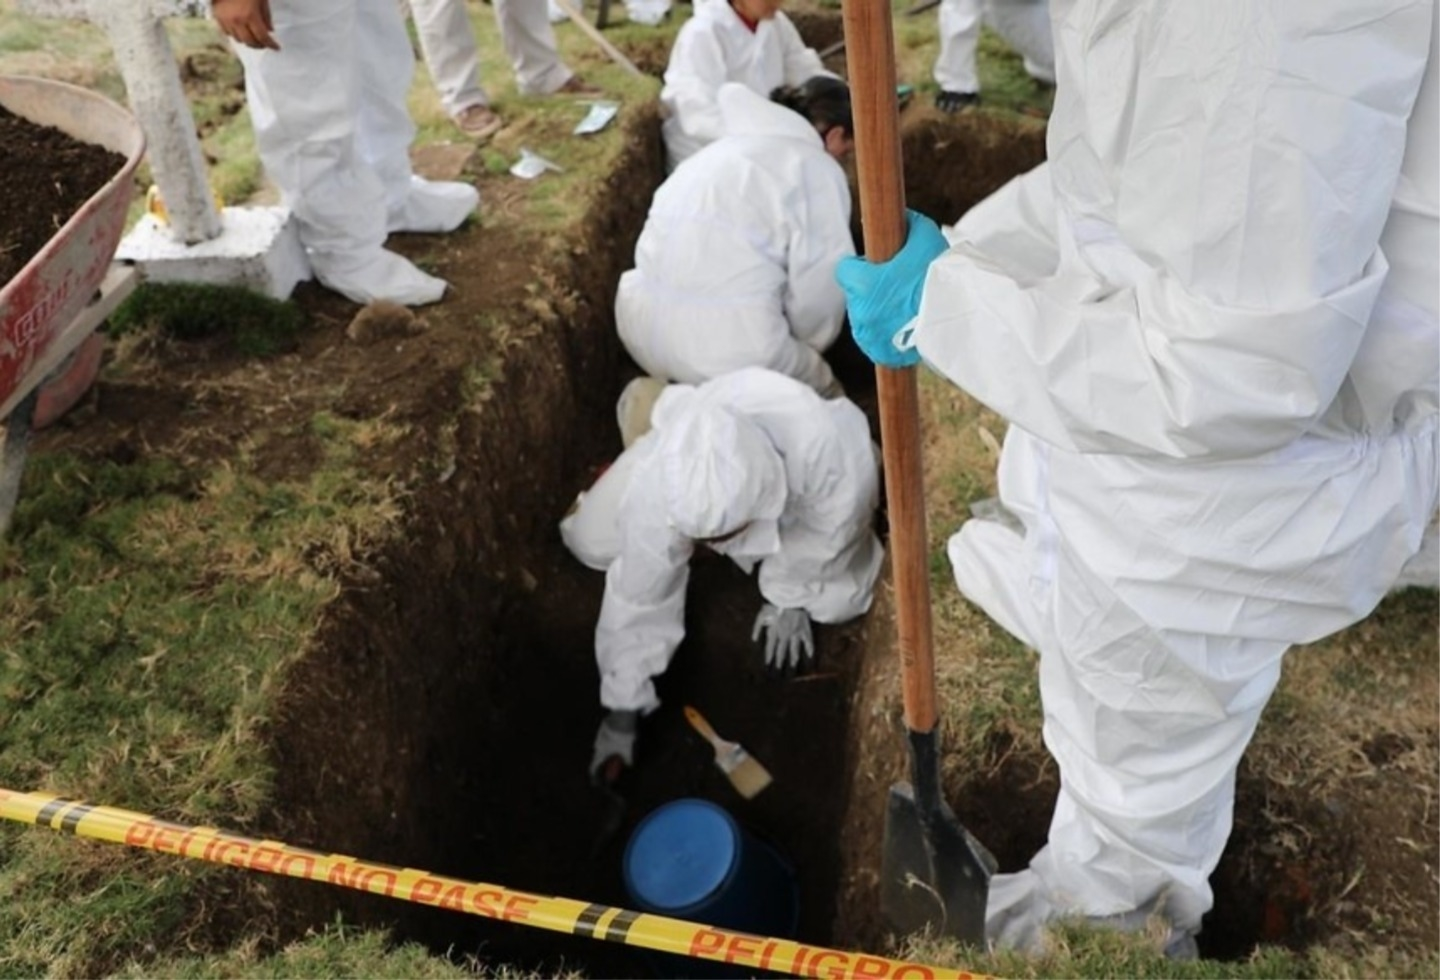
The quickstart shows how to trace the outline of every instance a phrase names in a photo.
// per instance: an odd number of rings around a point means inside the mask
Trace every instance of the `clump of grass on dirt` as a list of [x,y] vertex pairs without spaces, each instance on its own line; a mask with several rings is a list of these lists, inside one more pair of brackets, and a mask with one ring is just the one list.
[[146,283],[141,286],[116,309],[109,319],[109,333],[119,338],[149,328],[179,340],[197,340],[210,337],[221,337],[228,340],[241,355],[259,357],[269,356],[292,349],[305,320],[304,312],[295,304],[276,300],[244,287],[183,283]]

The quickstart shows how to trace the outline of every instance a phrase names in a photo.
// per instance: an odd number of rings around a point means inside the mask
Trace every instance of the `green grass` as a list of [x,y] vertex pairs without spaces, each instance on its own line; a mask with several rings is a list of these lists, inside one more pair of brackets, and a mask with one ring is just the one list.
[[139,979],[160,976],[183,980],[325,980],[336,977],[364,977],[376,980],[475,980],[479,978],[518,980],[537,975],[503,970],[494,972],[468,960],[463,966],[438,958],[417,944],[391,945],[383,934],[336,924],[270,955],[262,954],[254,944],[245,944],[217,956],[176,958],[157,963],[131,963],[117,973],[117,977]]
[[111,336],[122,337],[149,330],[183,341],[215,337],[227,340],[242,355],[265,358],[294,348],[305,321],[305,314],[292,303],[278,301],[243,287],[182,283],[142,284],[109,318],[108,330]]
[[1380,948],[1361,958],[1339,958],[1320,949],[1304,955],[1272,947],[1261,948],[1244,961],[1169,961],[1156,951],[1157,938],[1070,926],[1055,929],[1050,952],[1036,959],[1012,954],[979,954],[952,942],[915,937],[907,945],[905,952],[920,961],[1020,980],[1057,977],[1126,978],[1153,980],[1363,980],[1375,977],[1427,977],[1440,975],[1440,957],[1434,955],[1419,957],[1396,955]]
[[[338,594],[337,576],[386,534],[398,515],[389,488],[363,480],[348,465],[377,439],[392,438],[373,424],[333,419],[323,426],[325,462],[302,484],[265,481],[246,471],[244,446],[235,464],[200,472],[163,456],[128,465],[40,453],[30,460],[10,537],[0,544],[0,634],[7,638],[0,664],[0,785],[22,790],[44,790],[205,824],[244,829],[271,797],[272,765],[262,734],[285,668],[304,651],[324,606]],[[141,950],[184,938],[200,886],[228,872],[7,825],[0,852],[0,974],[87,974]]]

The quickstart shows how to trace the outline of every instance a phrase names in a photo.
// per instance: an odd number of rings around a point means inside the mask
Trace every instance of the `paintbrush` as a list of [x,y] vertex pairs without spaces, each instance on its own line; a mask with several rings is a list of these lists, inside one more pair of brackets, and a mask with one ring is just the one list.
[[692,727],[710,743],[715,752],[715,763],[744,798],[753,798],[773,781],[770,773],[739,744],[722,739],[696,709],[687,705],[684,709],[685,717]]

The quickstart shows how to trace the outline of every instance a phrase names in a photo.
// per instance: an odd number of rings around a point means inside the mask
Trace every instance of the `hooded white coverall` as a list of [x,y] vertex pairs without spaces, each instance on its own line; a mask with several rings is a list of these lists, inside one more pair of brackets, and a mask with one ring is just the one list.
[[360,303],[382,298],[413,306],[441,299],[447,285],[382,246],[390,231],[436,232],[453,230],[475,209],[479,194],[468,184],[426,181],[412,174],[408,149],[416,131],[405,103],[415,64],[399,6],[395,0],[271,0],[270,8],[280,51],[233,46],[244,67],[247,96],[259,157],[296,219],[300,238],[319,281]]
[[969,520],[948,548],[960,590],[1038,654],[1045,737],[1063,782],[1047,841],[1026,870],[993,881],[986,932],[1000,945],[1035,948],[1043,922],[1064,914],[1132,921],[1159,910],[1181,935],[1196,933],[1214,898],[1207,881],[1230,834],[1236,770],[1292,644],[1311,642],[1366,617],[1416,552],[1436,504],[1440,342],[1437,314],[1437,112],[1432,0],[1257,4],[1246,0],[1053,0],[1058,86],[1045,163],[968,212],[927,274],[915,337],[923,359],[1011,422],[999,467],[1000,500],[1024,525],[1019,534],[997,521]]
[[759,23],[753,33],[726,0],[695,0],[693,17],[682,26],[674,41],[660,97],[666,117],[662,129],[670,170],[706,144],[720,138],[725,130],[718,103],[718,92],[725,81],[741,83],[766,99],[780,85],[797,85],[816,75],[835,76],[824,67],[817,53],[805,44],[791,21],[782,11]]
[[942,0],[938,15],[939,49],[934,67],[934,79],[942,91],[961,93],[978,93],[980,89],[976,58],[982,21],[990,25],[1022,59],[1025,69],[1030,76],[1042,82],[1054,84],[1054,49],[1050,23],[1049,0]]
[[759,368],[747,368],[697,386],[671,385],[660,397],[653,412],[654,428],[627,450],[600,482],[623,480],[611,493],[597,485],[592,495],[620,500],[606,515],[612,527],[582,542],[562,523],[566,543],[587,565],[606,568],[605,593],[596,632],[596,654],[601,677],[600,701],[607,709],[649,712],[659,705],[652,678],[664,672],[684,635],[684,607],[690,560],[698,539],[745,528],[737,537],[709,545],[749,571],[759,564],[759,588],[765,600],[782,609],[803,609],[818,623],[842,623],[868,611],[884,551],[871,526],[878,501],[878,475],[869,427],[862,411],[847,399],[826,400],[793,379]]
[[[490,98],[480,82],[478,49],[472,24],[464,0],[408,0],[421,49],[446,113],[453,117],[474,105],[490,105]],[[552,29],[541,5],[533,0],[491,0],[501,41],[514,69],[519,91],[527,96],[554,93],[574,75],[560,58]]]
[[[672,4],[671,0],[627,0],[624,4],[628,21],[649,26],[657,26],[662,23],[671,10]],[[553,23],[560,23],[569,20],[569,14],[552,0],[548,0],[547,5],[548,19]],[[578,11],[583,11],[586,5],[580,0],[572,0],[571,5]]]
[[745,366],[762,366],[793,377],[826,395],[838,392],[830,367],[821,355],[836,339],[845,317],[845,298],[833,275],[838,260],[854,254],[849,186],[843,169],[826,151],[816,128],[797,112],[772,102],[736,82],[723,85],[718,98],[726,135],[691,158],[659,187],[636,247],[636,267],[621,275],[615,308],[618,333],[628,352],[651,377],[694,384]]

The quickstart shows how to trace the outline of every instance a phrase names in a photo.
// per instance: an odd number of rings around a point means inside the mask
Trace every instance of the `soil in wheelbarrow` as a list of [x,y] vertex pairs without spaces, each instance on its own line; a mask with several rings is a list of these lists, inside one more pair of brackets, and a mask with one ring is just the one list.
[[124,165],[124,157],[100,146],[75,139],[56,128],[38,125],[0,107],[0,198],[0,286],[9,281],[41,250],[72,215]]

